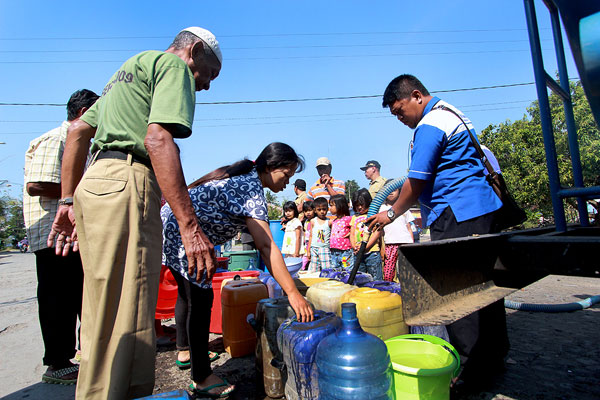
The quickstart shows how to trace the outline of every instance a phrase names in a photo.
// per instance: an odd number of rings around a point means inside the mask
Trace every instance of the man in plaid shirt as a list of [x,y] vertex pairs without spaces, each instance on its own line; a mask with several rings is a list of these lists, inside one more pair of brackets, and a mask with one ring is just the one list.
[[45,348],[43,363],[49,367],[42,377],[42,382],[64,384],[74,384],[77,380],[78,366],[70,361],[75,355],[77,318],[81,313],[83,282],[83,270],[78,252],[72,252],[66,257],[56,255],[54,249],[47,246],[47,239],[56,213],[61,192],[61,165],[68,127],[82,115],[99,98],[94,92],[84,89],[76,92],[70,97],[67,106],[67,121],[63,121],[62,125],[31,141],[25,156],[25,181],[23,197],[23,211],[31,251],[35,252],[38,283],[37,294],[40,325]]

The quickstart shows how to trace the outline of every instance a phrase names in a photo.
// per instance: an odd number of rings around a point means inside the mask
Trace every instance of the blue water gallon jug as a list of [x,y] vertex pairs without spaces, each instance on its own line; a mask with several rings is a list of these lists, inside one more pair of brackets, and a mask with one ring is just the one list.
[[[369,274],[358,271],[352,284],[361,287],[367,283],[373,281],[373,277]],[[334,279],[341,281],[347,284],[350,276],[350,272],[344,270],[338,273]]]
[[335,332],[339,325],[340,319],[333,313],[328,313],[315,309],[313,322],[299,323],[294,316],[286,321],[278,328],[277,337],[278,346],[283,356],[287,373],[287,379],[284,391],[287,400],[314,400],[319,399],[319,391],[317,367],[315,363],[315,355],[318,344],[324,338]]
[[377,281],[368,282],[362,286],[377,289],[381,291],[386,291],[394,293],[401,295],[401,284],[399,283],[381,280],[375,280]]
[[319,398],[323,400],[332,399],[359,399],[363,400],[372,399],[393,399],[391,363],[385,342],[375,336],[363,331],[358,321],[355,303],[343,303],[342,308],[341,326],[332,334],[321,341],[316,351],[316,361],[318,372]]

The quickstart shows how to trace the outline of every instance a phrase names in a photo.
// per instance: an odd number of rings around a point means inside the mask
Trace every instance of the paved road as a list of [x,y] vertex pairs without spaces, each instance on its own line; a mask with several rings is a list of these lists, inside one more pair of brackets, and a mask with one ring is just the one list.
[[[518,400],[541,399],[600,399],[600,349],[596,338],[600,322],[600,304],[589,309],[571,313],[555,314],[533,313],[507,310],[507,320],[511,345],[506,372],[491,391],[470,397],[469,400],[513,399]],[[43,349],[37,316],[35,262],[34,255],[3,251],[0,255],[0,397],[11,400],[23,399],[34,400],[68,400],[74,398],[74,386],[66,386],[43,384],[39,381],[45,369],[41,363]],[[541,303],[558,303],[576,301],[600,293],[600,279],[558,276],[554,275],[545,278],[510,296],[511,300]],[[234,399],[258,398],[254,384],[254,362],[251,357],[231,360],[226,353],[213,365],[216,373],[227,377],[240,388]],[[183,388],[189,383],[189,371],[179,371],[174,365],[175,349],[159,352],[157,359],[157,385],[155,389],[160,392]],[[219,350],[220,339],[211,336],[214,344],[212,350]]]

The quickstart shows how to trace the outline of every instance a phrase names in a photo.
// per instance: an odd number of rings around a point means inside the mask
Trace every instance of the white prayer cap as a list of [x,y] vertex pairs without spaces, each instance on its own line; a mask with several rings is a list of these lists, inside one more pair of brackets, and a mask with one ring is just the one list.
[[193,34],[199,38],[208,45],[222,65],[222,54],[220,49],[219,44],[214,34],[207,30],[199,27],[189,27],[182,30],[181,32],[185,31],[189,32]]

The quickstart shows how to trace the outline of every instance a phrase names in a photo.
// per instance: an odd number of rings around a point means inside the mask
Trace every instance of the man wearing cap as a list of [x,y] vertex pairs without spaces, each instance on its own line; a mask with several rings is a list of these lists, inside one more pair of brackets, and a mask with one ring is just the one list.
[[[48,241],[49,246],[56,244],[57,253],[67,254],[71,245],[80,250],[84,271],[84,291],[82,313],[82,358],[76,395],[78,399],[119,399],[143,397],[151,394],[154,386],[155,352],[154,319],[161,265],[162,225],[160,217],[161,191],[177,218],[191,273],[197,268],[199,278],[204,270],[211,278],[216,264],[212,245],[199,226],[187,191],[175,138],[185,138],[191,135],[196,91],[207,90],[220,71],[222,58],[218,43],[213,34],[201,28],[191,27],[180,32],[166,51],[144,51],[127,60],[111,78],[103,90],[101,98],[77,121],[69,127],[62,167],[62,193],[56,217]],[[92,161],[82,179],[89,142],[93,137]],[[212,375],[199,385],[203,387],[223,382],[217,376]],[[214,389],[214,395],[231,388],[222,387]]]
[[300,221],[304,221],[303,204],[307,196],[306,187],[306,182],[302,179],[297,179],[294,183],[294,191],[297,197],[294,201],[297,207],[299,213],[299,217]]
[[[328,200],[332,196],[339,194],[345,195],[345,184],[343,181],[334,179],[331,175],[332,167],[330,160],[326,157],[317,158],[316,167],[319,177],[319,178],[311,188],[307,194],[306,200],[314,201],[315,198],[324,197]],[[328,214],[328,216],[332,214]]]
[[375,160],[369,160],[365,166],[360,168],[364,173],[366,178],[370,180],[370,185],[368,191],[373,199],[377,193],[385,185],[386,179],[380,175],[380,169],[381,167],[379,162]]

